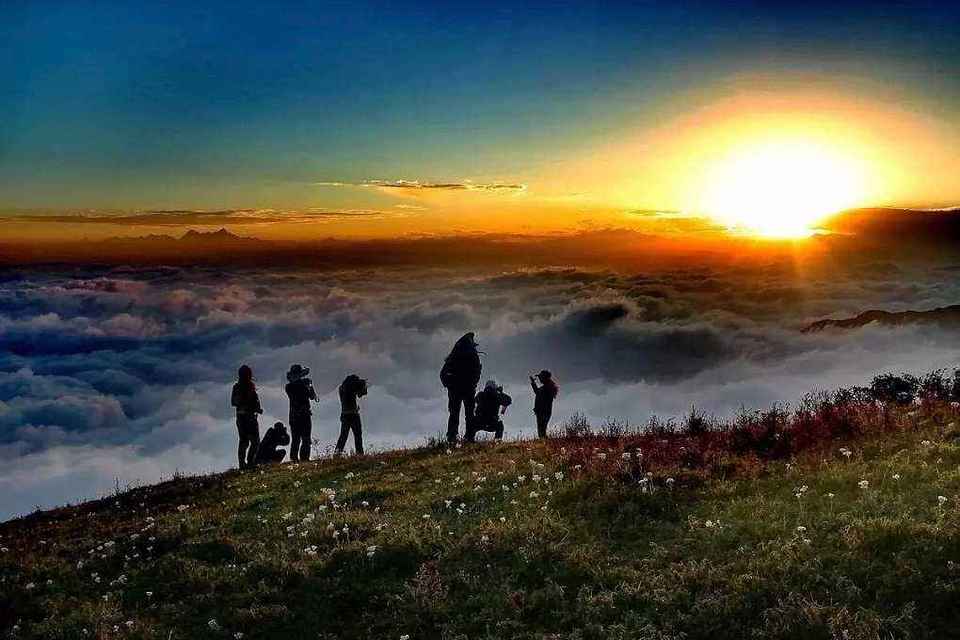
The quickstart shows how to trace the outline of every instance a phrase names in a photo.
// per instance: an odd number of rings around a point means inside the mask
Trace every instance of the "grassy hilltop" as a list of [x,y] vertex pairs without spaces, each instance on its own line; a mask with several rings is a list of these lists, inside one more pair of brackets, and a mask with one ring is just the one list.
[[546,442],[486,443],[449,450],[441,445],[362,458],[333,459],[176,480],[95,502],[38,514],[0,525],[0,638],[374,638],[398,639],[469,638],[606,639],[627,638],[960,638],[960,408],[946,399],[929,398],[907,405],[878,403],[861,392],[810,396],[796,408],[744,414],[723,426],[693,414],[679,430],[656,422],[643,435],[611,423],[601,435],[587,435],[585,425],[569,424],[570,435]]

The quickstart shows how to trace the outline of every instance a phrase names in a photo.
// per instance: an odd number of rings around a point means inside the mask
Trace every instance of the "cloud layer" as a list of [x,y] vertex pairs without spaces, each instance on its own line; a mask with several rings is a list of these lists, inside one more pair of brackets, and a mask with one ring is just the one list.
[[807,322],[831,315],[849,315],[867,308],[928,308],[956,302],[960,290],[944,272],[893,264],[841,269],[832,264],[797,266],[784,259],[741,266],[676,268],[632,273],[567,268],[472,272],[420,267],[315,272],[295,269],[145,268],[80,268],[63,271],[33,269],[9,270],[0,279],[0,452],[7,462],[0,474],[0,490],[7,496],[0,517],[100,494],[126,482],[149,482],[174,472],[223,469],[234,463],[235,433],[228,398],[235,371],[242,362],[253,366],[267,413],[261,424],[287,419],[282,374],[294,361],[310,365],[321,397],[313,433],[327,444],[335,438],[338,408],[334,390],[347,373],[356,372],[371,380],[371,393],[363,405],[367,439],[375,448],[417,442],[443,429],[445,405],[437,374],[444,355],[463,331],[476,330],[484,353],[484,376],[503,382],[516,401],[506,420],[510,435],[534,434],[526,375],[545,367],[554,371],[562,387],[555,421],[581,410],[598,423],[610,416],[641,424],[652,414],[681,415],[693,405],[720,415],[776,401],[792,401],[813,388],[862,383],[880,369],[924,370],[956,363],[960,347],[951,331],[933,327],[866,327],[853,332],[800,333]]

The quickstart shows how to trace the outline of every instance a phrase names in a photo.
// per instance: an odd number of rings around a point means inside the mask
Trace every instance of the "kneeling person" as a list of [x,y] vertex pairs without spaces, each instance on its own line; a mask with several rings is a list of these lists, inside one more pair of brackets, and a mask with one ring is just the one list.
[[511,397],[503,392],[502,387],[497,385],[494,380],[488,380],[484,389],[476,395],[475,402],[476,406],[473,423],[467,428],[467,440],[471,442],[475,441],[475,435],[477,431],[493,432],[497,441],[503,438],[504,426],[501,417],[512,402]]
[[286,454],[286,450],[279,447],[290,444],[290,437],[285,427],[282,422],[276,422],[266,433],[261,441],[257,451],[256,460],[256,464],[275,463],[282,462]]

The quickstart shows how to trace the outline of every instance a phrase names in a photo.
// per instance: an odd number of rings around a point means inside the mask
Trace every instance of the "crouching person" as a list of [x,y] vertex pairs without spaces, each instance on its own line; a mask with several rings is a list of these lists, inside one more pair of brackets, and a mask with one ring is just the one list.
[[501,417],[512,402],[511,397],[504,393],[502,387],[497,385],[494,380],[488,380],[484,389],[476,395],[474,419],[467,427],[467,442],[474,442],[477,431],[494,432],[496,440],[502,440],[504,427]]
[[341,428],[335,451],[335,455],[342,455],[348,436],[352,430],[354,438],[355,454],[363,456],[362,426],[359,405],[359,398],[367,395],[367,381],[354,374],[349,374],[338,388],[341,405]]
[[265,434],[261,441],[257,453],[256,460],[256,464],[281,463],[286,455],[286,450],[280,447],[290,444],[290,437],[283,423],[277,421]]

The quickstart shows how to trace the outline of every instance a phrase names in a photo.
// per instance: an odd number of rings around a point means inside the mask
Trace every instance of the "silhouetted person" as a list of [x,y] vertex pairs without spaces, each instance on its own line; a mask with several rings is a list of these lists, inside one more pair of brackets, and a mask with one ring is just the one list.
[[[547,430],[552,413],[553,403],[558,394],[559,388],[552,378],[551,372],[547,370],[543,370],[535,376],[530,376],[530,382],[535,396],[533,413],[534,412],[536,419],[538,435],[541,439],[547,437]],[[536,379],[539,379],[541,386],[537,385]]]
[[465,417],[465,432],[469,431],[474,415],[474,407],[476,388],[481,376],[482,366],[473,331],[461,337],[455,344],[445,361],[440,373],[441,384],[448,390],[448,404],[449,414],[447,434],[447,442],[455,442],[458,436],[460,407],[463,406]]
[[275,463],[282,462],[287,452],[281,447],[290,444],[290,437],[285,427],[282,422],[276,422],[264,435],[260,443],[257,451],[256,460],[256,464]]
[[363,456],[362,426],[358,399],[367,394],[367,381],[354,374],[349,374],[338,388],[341,405],[341,428],[336,447],[336,455],[342,455],[349,434],[352,430],[354,437],[355,454]]
[[242,365],[238,371],[238,380],[232,388],[231,403],[236,409],[236,422],[239,436],[238,457],[240,470],[253,466],[260,440],[259,435],[258,415],[263,412],[253,379],[252,369],[246,365]]
[[501,417],[512,402],[511,397],[503,392],[502,387],[497,385],[494,380],[489,380],[482,391],[475,396],[476,408],[473,422],[466,427],[466,440],[474,443],[476,431],[494,432],[496,440],[502,440],[504,427]]
[[290,450],[290,459],[295,462],[309,460],[310,455],[312,422],[311,400],[318,400],[309,375],[309,369],[299,364],[293,364],[286,375],[288,382],[284,388],[289,399],[289,422],[292,439]]

